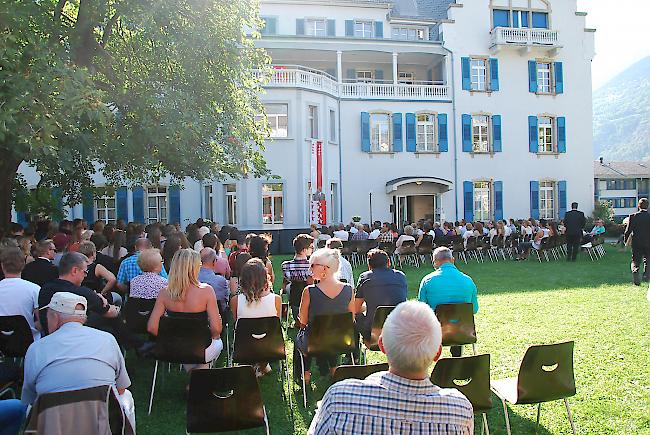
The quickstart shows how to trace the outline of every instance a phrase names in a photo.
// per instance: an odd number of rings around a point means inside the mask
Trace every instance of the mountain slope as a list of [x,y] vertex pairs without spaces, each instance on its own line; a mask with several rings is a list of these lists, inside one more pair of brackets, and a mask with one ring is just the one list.
[[595,92],[593,96],[594,131],[594,157],[603,157],[609,160],[635,160],[650,159],[650,55],[631,66]]

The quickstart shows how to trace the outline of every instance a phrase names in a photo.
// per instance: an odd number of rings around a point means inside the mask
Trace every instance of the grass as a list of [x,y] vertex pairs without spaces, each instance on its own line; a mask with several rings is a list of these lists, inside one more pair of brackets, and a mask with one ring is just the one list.
[[[475,318],[478,337],[478,352],[491,354],[491,375],[493,379],[515,376],[526,349],[529,345],[575,340],[574,366],[577,388],[577,395],[569,400],[578,434],[650,434],[650,303],[646,300],[647,284],[638,287],[632,286],[628,254],[609,247],[606,259],[594,262],[582,256],[577,263],[555,262],[540,264],[535,261],[460,264],[459,268],[474,278],[479,290],[479,311]],[[133,385],[131,389],[135,397],[139,434],[182,434],[185,429],[185,386],[189,377],[175,366],[170,373],[160,369],[151,417],[146,414],[154,362],[138,360],[130,352],[127,356],[127,365]],[[318,370],[313,370],[308,410],[303,409],[300,389],[294,388],[294,426],[289,417],[289,406],[283,401],[276,365],[273,372],[260,381],[272,434],[305,433],[312,419],[314,406],[329,386],[329,379],[318,377]],[[562,401],[542,404],[540,434],[569,434],[571,430]],[[518,405],[509,408],[512,433],[534,433],[536,409],[533,405]],[[505,434],[503,410],[499,400],[493,395],[494,407],[488,415],[491,434]],[[420,279],[431,271],[431,267],[413,268],[406,267],[410,298],[416,298]],[[384,362],[383,354],[370,352],[370,362]],[[273,258],[277,278],[281,277],[279,266],[284,257]],[[287,346],[290,362],[293,348],[293,335]],[[476,433],[480,433],[480,419],[476,419]],[[263,433],[261,429],[241,433]],[[224,358],[222,354],[218,365],[224,366]],[[355,277],[364,269],[356,268]],[[450,356],[446,349],[442,356]]]

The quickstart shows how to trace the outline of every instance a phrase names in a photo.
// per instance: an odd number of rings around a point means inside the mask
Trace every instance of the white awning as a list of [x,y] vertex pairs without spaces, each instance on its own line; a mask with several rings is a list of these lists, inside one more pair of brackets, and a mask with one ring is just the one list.
[[400,177],[386,183],[386,193],[390,194],[397,191],[399,187],[409,184],[423,185],[424,184],[432,184],[436,185],[437,193],[441,193],[446,192],[452,189],[453,185],[451,181],[445,179],[434,177]]

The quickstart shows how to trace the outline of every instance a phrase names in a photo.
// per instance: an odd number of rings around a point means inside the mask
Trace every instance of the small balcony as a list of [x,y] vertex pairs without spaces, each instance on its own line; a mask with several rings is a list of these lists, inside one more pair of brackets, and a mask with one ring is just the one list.
[[[442,82],[426,81],[406,81],[395,83],[391,81],[383,80],[362,81],[358,80],[349,80],[339,83],[336,78],[325,72],[296,65],[274,65],[268,82],[264,83],[264,87],[281,88],[299,88],[324,92],[341,99],[410,99],[431,101],[440,100],[450,101],[448,86]],[[259,77],[261,73],[255,70],[254,74]]]
[[532,47],[544,49],[550,51],[557,50],[562,47],[559,44],[558,31],[539,28],[521,28],[497,27],[491,31],[491,49],[497,51],[505,47],[516,47],[528,52]]

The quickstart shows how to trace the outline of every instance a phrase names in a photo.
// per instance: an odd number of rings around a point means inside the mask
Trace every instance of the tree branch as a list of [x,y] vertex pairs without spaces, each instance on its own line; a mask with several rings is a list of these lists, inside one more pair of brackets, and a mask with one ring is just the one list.
[[59,0],[57,3],[55,10],[54,19],[55,21],[59,21],[61,17],[63,9],[65,6],[67,2],[67,0]]
[[107,23],[102,36],[101,47],[105,47],[109,39],[113,32],[113,29],[116,23],[119,18],[119,14],[116,12],[109,20]]

